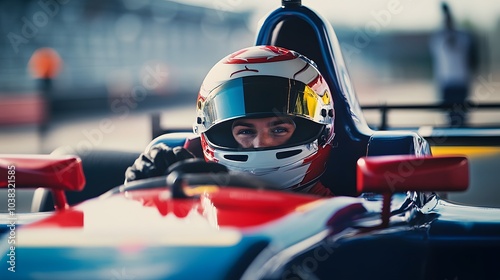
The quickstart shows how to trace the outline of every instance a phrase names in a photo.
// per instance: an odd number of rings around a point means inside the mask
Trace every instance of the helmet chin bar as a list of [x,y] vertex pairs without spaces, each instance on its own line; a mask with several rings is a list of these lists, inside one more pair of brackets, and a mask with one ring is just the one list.
[[267,150],[256,150],[234,149],[229,150],[216,149],[214,152],[214,158],[220,163],[226,166],[229,170],[247,172],[279,186],[283,189],[289,189],[300,184],[308,172],[311,163],[304,160],[315,155],[318,151],[318,140],[308,144],[304,144],[292,147],[280,148],[275,148]]
[[267,168],[251,168],[235,166],[227,166],[229,170],[235,171],[239,171],[248,173],[258,177],[263,180],[273,184],[284,190],[292,190],[302,182],[308,169],[310,164],[305,164],[301,161],[290,164],[286,166]]

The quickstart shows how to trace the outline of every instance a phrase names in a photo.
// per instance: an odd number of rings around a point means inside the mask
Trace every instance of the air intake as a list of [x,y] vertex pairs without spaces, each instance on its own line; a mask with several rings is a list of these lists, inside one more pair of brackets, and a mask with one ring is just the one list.
[[277,153],[276,156],[277,159],[282,159],[294,156],[301,153],[303,151],[301,150],[290,150],[292,151],[281,152]]
[[224,158],[229,160],[242,162],[246,162],[248,159],[248,155],[224,155]]

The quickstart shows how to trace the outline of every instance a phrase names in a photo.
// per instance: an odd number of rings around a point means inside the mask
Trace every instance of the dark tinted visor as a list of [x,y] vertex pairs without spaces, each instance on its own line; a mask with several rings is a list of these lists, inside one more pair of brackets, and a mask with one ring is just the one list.
[[[296,117],[292,119],[295,124],[296,129],[291,138],[283,145],[268,148],[269,149],[281,148],[298,145],[306,143],[311,143],[313,140],[318,139],[323,130],[324,126],[322,125],[300,117]],[[234,121],[227,121],[215,125],[205,133],[208,140],[213,146],[222,149],[232,149],[236,148],[241,149],[232,134],[232,126]],[[262,150],[266,148],[260,148],[257,150]],[[256,150],[252,148],[249,148],[249,150]]]
[[299,81],[286,78],[271,76],[249,76],[228,81],[212,91],[205,101],[202,109],[205,116],[204,125],[205,129],[209,129],[213,125],[225,121],[241,117],[258,117],[278,115],[283,115],[300,116],[314,121],[315,113],[321,105],[320,98],[310,87]]

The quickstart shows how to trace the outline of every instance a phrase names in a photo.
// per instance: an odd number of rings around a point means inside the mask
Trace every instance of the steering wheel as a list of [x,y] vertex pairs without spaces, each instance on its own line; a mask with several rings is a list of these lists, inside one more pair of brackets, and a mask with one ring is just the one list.
[[173,198],[193,198],[184,193],[183,186],[188,185],[216,185],[220,187],[225,187],[227,186],[240,188],[261,189],[280,190],[277,186],[271,183],[264,181],[257,177],[246,172],[229,171],[225,165],[213,162],[207,162],[202,159],[197,158],[193,158],[178,162],[169,167],[167,174],[169,175],[129,182],[126,186],[124,185],[113,191],[112,193],[122,192],[131,190],[152,188],[166,186],[170,188]]

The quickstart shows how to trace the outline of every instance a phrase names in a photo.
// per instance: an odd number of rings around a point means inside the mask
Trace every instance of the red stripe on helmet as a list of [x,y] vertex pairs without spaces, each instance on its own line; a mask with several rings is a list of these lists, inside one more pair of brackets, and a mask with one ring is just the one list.
[[257,49],[253,48],[247,48],[234,53],[228,56],[227,60],[224,62],[227,64],[238,64],[261,63],[283,61],[294,59],[298,57],[295,53],[289,50],[280,47],[272,46],[263,46]]

